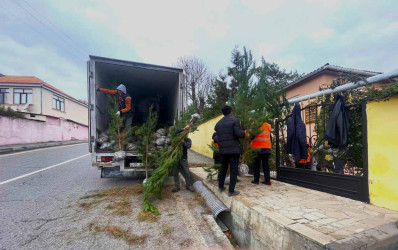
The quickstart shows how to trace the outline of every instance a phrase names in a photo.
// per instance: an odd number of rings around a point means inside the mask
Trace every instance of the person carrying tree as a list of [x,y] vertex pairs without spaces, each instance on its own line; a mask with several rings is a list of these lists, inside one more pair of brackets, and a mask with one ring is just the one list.
[[252,148],[258,149],[256,157],[254,162],[254,166],[253,170],[254,174],[254,179],[251,183],[258,185],[260,177],[260,169],[262,164],[265,179],[262,183],[267,185],[271,185],[270,176],[269,158],[271,154],[272,142],[271,130],[271,126],[268,122],[264,122],[261,127],[262,132],[255,137],[251,143]]
[[[176,192],[180,191],[180,186],[179,173],[181,172],[185,180],[186,185],[186,189],[192,192],[196,191],[194,190],[192,186],[193,185],[193,181],[188,165],[188,155],[187,150],[191,148],[192,144],[192,143],[191,139],[186,137],[186,138],[182,139],[183,153],[181,158],[178,162],[178,164],[174,167],[173,171],[174,179],[174,183],[175,187],[172,190],[172,192]],[[176,134],[180,133],[185,130],[189,130],[190,129],[190,125],[186,125],[184,128],[180,128],[175,131]]]
[[114,90],[110,90],[105,88],[97,88],[96,86],[96,90],[101,92],[115,96],[117,96],[119,104],[119,108],[116,114],[118,116],[124,117],[125,118],[125,122],[124,129],[129,130],[130,130],[132,123],[132,122],[134,115],[134,107],[132,103],[132,99],[130,95],[127,92],[125,85],[121,84],[116,88],[118,89]]
[[235,187],[237,179],[240,155],[242,152],[241,145],[238,139],[248,136],[246,132],[241,129],[240,121],[235,117],[232,116],[232,108],[229,106],[225,106],[221,109],[224,116],[216,125],[215,129],[217,137],[218,137],[219,151],[222,157],[222,161],[218,176],[218,183],[219,191],[221,192],[225,190],[224,185],[229,163],[230,167],[230,175],[229,196],[234,196],[239,194],[239,191],[235,191]]

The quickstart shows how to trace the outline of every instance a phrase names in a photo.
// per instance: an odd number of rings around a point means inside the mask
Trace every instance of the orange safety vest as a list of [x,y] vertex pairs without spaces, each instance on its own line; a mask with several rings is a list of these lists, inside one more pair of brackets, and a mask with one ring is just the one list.
[[264,122],[261,127],[262,133],[261,133],[255,137],[253,141],[251,142],[251,146],[254,148],[264,148],[271,149],[271,125],[266,122]]

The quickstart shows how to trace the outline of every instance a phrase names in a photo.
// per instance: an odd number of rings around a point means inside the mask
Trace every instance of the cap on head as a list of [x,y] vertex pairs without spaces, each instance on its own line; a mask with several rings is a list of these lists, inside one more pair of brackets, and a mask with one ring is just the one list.
[[125,85],[121,84],[117,87],[117,90],[119,90],[123,92],[125,95],[127,93]]

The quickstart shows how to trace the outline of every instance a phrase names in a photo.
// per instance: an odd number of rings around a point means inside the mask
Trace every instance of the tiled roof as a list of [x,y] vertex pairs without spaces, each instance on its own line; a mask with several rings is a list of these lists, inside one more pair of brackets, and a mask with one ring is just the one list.
[[347,68],[335,65],[331,65],[328,63],[323,66],[305,75],[299,79],[293,82],[286,85],[284,89],[287,89],[293,86],[301,83],[308,79],[317,75],[324,71],[333,71],[339,73],[345,73],[362,76],[370,77],[379,74],[383,73],[381,72],[375,72],[371,71],[348,68]]
[[80,100],[77,99],[58,89],[53,86],[34,76],[13,76],[4,75],[0,76],[0,83],[4,83],[21,84],[34,84],[39,85],[44,84],[42,85],[53,90],[74,100],[84,105],[86,105],[85,103]]

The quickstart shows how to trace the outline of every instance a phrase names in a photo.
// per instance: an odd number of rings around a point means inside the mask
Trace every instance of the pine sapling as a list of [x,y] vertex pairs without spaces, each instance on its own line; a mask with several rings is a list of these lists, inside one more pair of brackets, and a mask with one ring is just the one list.
[[124,125],[124,118],[117,115],[116,114],[118,110],[119,106],[117,98],[116,98],[112,96],[108,96],[108,112],[111,117],[111,121],[109,127],[109,131],[111,140],[115,141],[116,145],[115,151],[116,150],[123,150],[125,145],[127,144],[128,136],[129,131],[123,129]]
[[142,145],[138,147],[139,153],[141,154],[140,159],[144,162],[146,170],[146,181],[148,178],[148,172],[150,167],[154,167],[155,160],[152,158],[156,157],[156,153],[150,153],[150,143],[154,137],[154,134],[158,119],[158,116],[156,112],[153,112],[153,105],[152,105],[149,110],[149,115],[147,121],[140,127],[136,133],[141,136],[143,143]]

